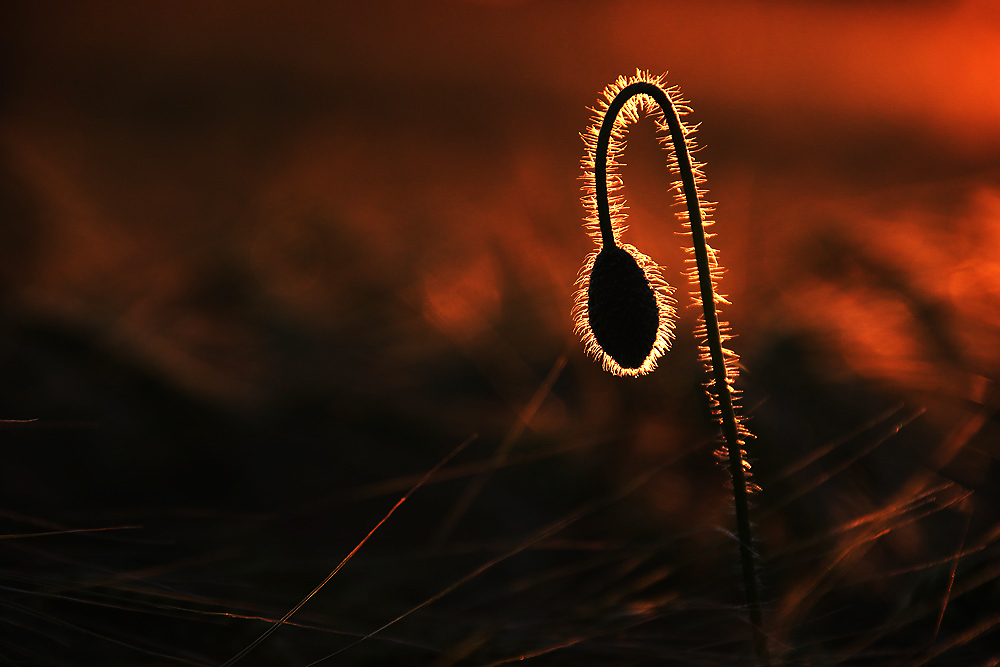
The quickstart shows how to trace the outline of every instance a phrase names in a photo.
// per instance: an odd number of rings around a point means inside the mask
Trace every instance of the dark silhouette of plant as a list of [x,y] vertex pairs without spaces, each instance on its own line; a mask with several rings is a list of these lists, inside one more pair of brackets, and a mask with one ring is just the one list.
[[663,279],[655,263],[632,246],[619,243],[625,228],[623,185],[617,170],[617,157],[624,151],[626,127],[643,113],[654,116],[664,147],[668,149],[668,169],[680,177],[672,186],[682,207],[679,215],[691,239],[686,273],[692,285],[691,297],[702,310],[696,332],[701,357],[708,371],[707,390],[715,419],[720,423],[723,437],[718,453],[730,465],[744,585],[759,664],[769,664],[768,646],[763,631],[749,511],[749,494],[754,491],[745,442],[752,435],[736,414],[738,355],[722,346],[731,336],[729,326],[719,320],[717,303],[729,303],[717,290],[722,270],[715,252],[708,243],[711,206],[704,201],[704,167],[693,158],[695,128],[680,119],[691,111],[676,87],[666,88],[665,77],[639,70],[630,78],[620,77],[605,89],[594,111],[593,124],[582,134],[586,147],[583,163],[585,178],[583,202],[588,212],[586,228],[600,246],[588,256],[581,271],[573,311],[576,331],[581,335],[588,353],[601,361],[605,369],[617,375],[636,376],[650,372],[672,343],[675,315],[672,289]]

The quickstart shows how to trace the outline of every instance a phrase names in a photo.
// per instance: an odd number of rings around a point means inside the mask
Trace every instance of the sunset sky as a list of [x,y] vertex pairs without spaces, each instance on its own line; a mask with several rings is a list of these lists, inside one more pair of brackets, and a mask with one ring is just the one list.
[[[476,340],[526,300],[537,310],[538,335],[545,341],[564,339],[572,280],[589,243],[579,226],[579,135],[604,84],[639,67],[665,72],[693,103],[712,198],[719,202],[718,226],[735,322],[749,337],[780,326],[809,327],[833,334],[860,373],[912,373],[927,341],[888,341],[886,350],[874,351],[861,328],[839,331],[845,319],[869,318],[886,272],[967,323],[958,329],[996,338],[999,265],[994,254],[1000,161],[1000,14],[990,1],[913,3],[585,2],[299,3],[287,7],[217,3],[91,3],[58,9],[29,3],[6,11],[2,137],[8,207],[24,221],[7,227],[2,288],[19,308],[102,328],[195,389],[229,400],[265,400],[266,350],[223,309],[185,307],[209,276],[243,286],[304,327],[334,327],[364,338],[366,326],[408,327],[398,308],[415,310],[447,336]],[[634,243],[668,267],[679,257],[662,196],[667,184],[649,129],[640,126],[626,159]],[[817,254],[832,243],[844,246],[832,260],[834,275],[817,275]],[[359,300],[381,312],[377,324],[354,322]],[[905,328],[906,312],[893,312],[873,327]],[[549,342],[513,354],[541,358],[562,344]]]
[[[586,410],[553,397],[535,419],[540,432],[613,430],[623,415],[591,406],[612,387],[572,334],[572,284],[592,243],[582,228],[580,138],[603,86],[638,67],[664,73],[692,104],[711,201],[718,202],[714,243],[727,270],[721,285],[752,400],[777,406],[773,364],[790,363],[788,344],[805,356],[793,362],[823,383],[867,382],[915,400],[943,404],[946,416],[987,401],[1000,369],[1000,91],[993,80],[1000,63],[1000,14],[990,1],[914,3],[570,2],[298,3],[292,6],[106,2],[59,8],[30,3],[5,8],[0,133],[5,224],[0,229],[0,295],[14,326],[61,331],[200,404],[240,416],[280,415],[300,404],[361,405],[423,420],[455,437],[499,426],[518,413],[563,353]],[[691,356],[693,316],[680,270],[683,257],[664,160],[649,121],[631,127],[623,171],[630,227],[624,238],[657,261],[680,296],[677,353],[666,356],[653,386],[682,395],[701,373]],[[80,417],[105,408],[78,406],[81,387],[62,381],[32,390],[10,388],[11,417],[58,414],[63,401]]]

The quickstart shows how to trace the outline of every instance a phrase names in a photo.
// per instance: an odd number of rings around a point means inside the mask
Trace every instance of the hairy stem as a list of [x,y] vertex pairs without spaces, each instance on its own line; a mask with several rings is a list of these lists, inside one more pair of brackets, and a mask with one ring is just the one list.
[[684,192],[689,221],[711,361],[714,394],[719,407],[721,426],[727,449],[732,483],[744,587],[758,663],[763,666],[770,664],[769,650],[762,628],[762,615],[749,511],[749,500],[743,464],[743,446],[740,439],[726,367],[701,209],[693,169],[682,126],[673,103],[661,88],[648,82],[636,82],[625,87],[611,102],[604,117],[598,137],[595,164],[596,200],[603,245],[614,246],[607,182],[607,155],[613,128],[618,115],[630,98],[642,94],[650,96],[658,105],[668,125]]

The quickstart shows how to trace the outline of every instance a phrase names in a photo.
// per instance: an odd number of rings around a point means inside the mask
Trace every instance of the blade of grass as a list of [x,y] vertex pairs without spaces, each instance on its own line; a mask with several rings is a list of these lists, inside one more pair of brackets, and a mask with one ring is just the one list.
[[280,619],[265,630],[260,636],[231,658],[220,666],[229,667],[235,664],[247,655],[286,622],[327,584],[354,556],[373,535],[407,499],[437,473],[443,466],[477,438],[477,435],[472,435],[455,448],[432,468],[405,494],[398,501],[386,514],[328,575],[298,603],[293,607]]

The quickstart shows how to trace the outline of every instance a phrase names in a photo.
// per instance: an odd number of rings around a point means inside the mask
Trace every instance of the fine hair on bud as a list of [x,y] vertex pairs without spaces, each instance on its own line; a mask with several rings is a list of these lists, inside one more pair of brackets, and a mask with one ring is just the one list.
[[588,322],[595,338],[603,350],[622,367],[632,369],[640,367],[653,350],[656,340],[659,317],[655,294],[645,274],[632,255],[622,248],[611,246],[601,250],[596,259],[590,276],[587,298]]
[[602,363],[604,369],[619,376],[637,376],[650,373],[673,342],[676,317],[674,290],[663,278],[657,265],[632,245],[609,243],[589,254],[579,274],[573,312],[576,333],[581,336],[587,353]]

